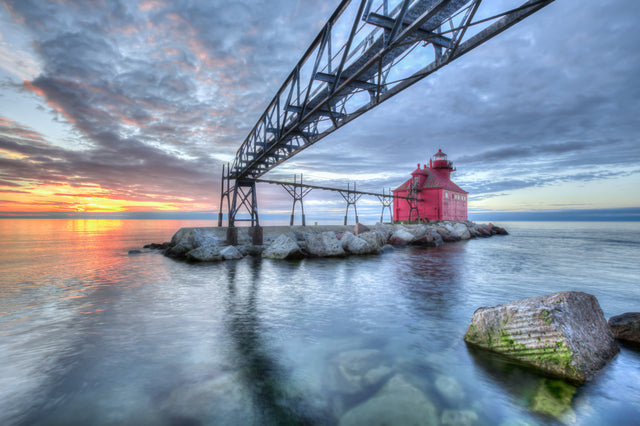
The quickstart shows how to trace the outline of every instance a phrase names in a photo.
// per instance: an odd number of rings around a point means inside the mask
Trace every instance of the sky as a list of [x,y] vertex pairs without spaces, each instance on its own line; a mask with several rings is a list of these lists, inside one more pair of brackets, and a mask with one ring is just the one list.
[[[340,1],[289,0],[221,2],[216,0],[188,1],[150,0],[136,1],[0,0],[0,217],[98,213],[164,214],[179,211],[218,214],[222,163],[228,163],[283,82]],[[355,181],[362,190],[377,192],[403,184],[418,163],[424,164],[441,148],[457,168],[452,179],[469,193],[469,212],[482,213],[570,211],[636,211],[640,204],[640,35],[636,28],[640,13],[640,3],[634,0],[598,1],[558,0],[513,27],[318,142],[263,177],[288,180],[302,172],[307,183],[341,188]],[[258,185],[260,213],[277,216],[289,211],[292,198],[278,186]],[[308,217],[343,211],[344,203],[337,193],[313,191],[304,200]],[[379,201],[362,198],[359,211],[379,215]],[[484,0],[488,7],[505,10],[514,4],[507,0]]]

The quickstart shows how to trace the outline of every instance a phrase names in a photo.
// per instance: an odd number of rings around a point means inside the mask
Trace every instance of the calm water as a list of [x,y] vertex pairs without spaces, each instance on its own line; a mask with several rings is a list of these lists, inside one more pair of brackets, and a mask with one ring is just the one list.
[[251,258],[214,264],[186,264],[149,252],[128,256],[128,251],[146,243],[166,241],[180,227],[204,223],[172,221],[44,220],[0,220],[0,424],[185,424],[335,424],[339,421],[361,423],[389,415],[405,424],[415,414],[445,424],[638,424],[640,420],[640,353],[626,347],[593,380],[577,390],[490,355],[467,348],[462,339],[475,308],[565,290],[581,290],[597,296],[606,317],[640,309],[640,223],[504,223],[511,236],[448,244],[436,249],[407,248],[377,256],[283,262]]

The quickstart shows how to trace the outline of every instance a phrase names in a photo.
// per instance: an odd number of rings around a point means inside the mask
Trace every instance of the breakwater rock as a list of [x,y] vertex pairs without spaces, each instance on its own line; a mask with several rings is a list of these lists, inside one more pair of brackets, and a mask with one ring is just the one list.
[[295,259],[305,257],[342,257],[350,255],[365,255],[378,254],[388,250],[393,246],[402,246],[411,245],[437,247],[446,242],[450,242],[508,234],[505,229],[489,224],[477,224],[467,221],[454,222],[444,221],[430,224],[409,225],[377,223],[371,227],[358,224],[354,226],[325,225],[321,226],[272,226],[262,228],[264,245],[253,245],[252,228],[237,227],[238,246],[229,246],[226,242],[227,227],[182,228],[175,233],[170,242],[147,244],[145,248],[160,250],[168,257],[197,262],[206,262],[237,259],[247,255],[260,255],[265,258],[278,259]]
[[640,346],[640,312],[631,312],[611,317],[608,322],[615,337],[622,341]]
[[574,383],[581,384],[593,376],[610,359],[619,352],[619,348],[595,297],[583,292],[568,291],[516,301],[492,307],[483,307],[476,310],[464,338],[468,343],[497,352],[546,372]]

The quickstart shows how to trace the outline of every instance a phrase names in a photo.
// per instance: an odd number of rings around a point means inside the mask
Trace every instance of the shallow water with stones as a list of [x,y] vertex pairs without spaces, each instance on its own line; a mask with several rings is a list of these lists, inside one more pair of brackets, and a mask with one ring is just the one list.
[[640,352],[626,346],[592,381],[577,389],[465,345],[462,339],[475,308],[565,290],[581,290],[597,296],[606,317],[640,309],[640,223],[501,223],[511,232],[509,236],[447,244],[438,248],[402,248],[378,256],[280,261],[253,258],[209,264],[191,264],[172,260],[152,251],[130,256],[127,251],[151,242],[167,241],[180,226],[210,225],[203,222],[116,220],[1,220],[0,234],[5,242],[0,264],[0,424],[63,424],[358,424],[389,419],[399,425],[414,420],[444,424],[635,424],[640,416]]

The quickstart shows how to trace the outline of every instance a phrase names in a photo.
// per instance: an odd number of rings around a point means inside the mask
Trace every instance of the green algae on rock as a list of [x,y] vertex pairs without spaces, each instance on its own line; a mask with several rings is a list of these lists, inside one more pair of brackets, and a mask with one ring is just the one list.
[[463,339],[468,343],[500,353],[506,356],[537,368],[547,373],[580,385],[593,376],[611,358],[620,351],[609,328],[596,298],[586,293],[572,291],[558,293],[516,301],[502,305],[478,308]]

